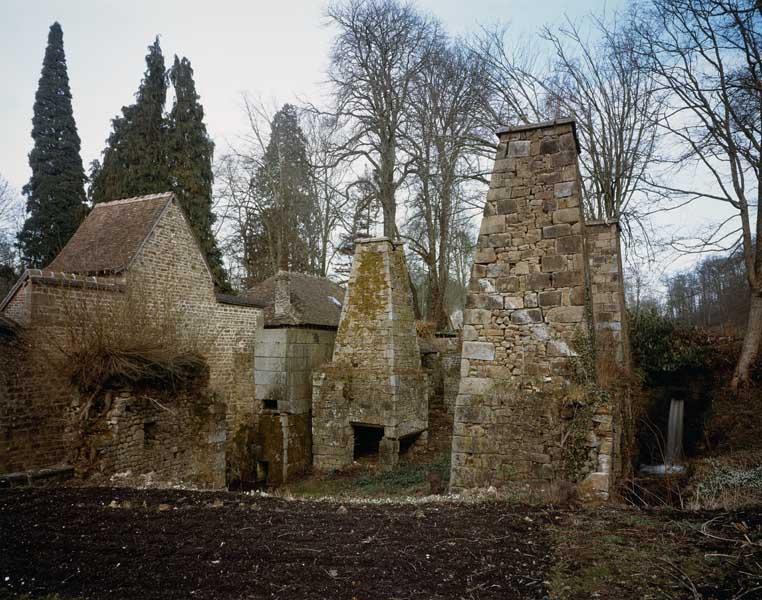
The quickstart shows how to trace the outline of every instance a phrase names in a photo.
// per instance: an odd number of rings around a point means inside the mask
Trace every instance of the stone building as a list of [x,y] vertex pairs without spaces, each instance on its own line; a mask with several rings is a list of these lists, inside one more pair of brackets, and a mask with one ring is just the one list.
[[367,450],[378,451],[381,463],[390,466],[396,464],[401,446],[405,448],[415,440],[425,441],[428,427],[428,389],[426,376],[422,369],[414,316],[413,303],[402,244],[385,238],[357,240],[344,306],[342,309],[332,362],[317,371],[313,381],[313,465],[319,469],[337,469],[351,464],[357,453]]
[[[621,397],[592,392],[573,376],[574,358],[589,339],[599,354],[617,357],[620,368],[627,368],[624,346],[622,277],[616,224],[584,224],[577,157],[578,149],[574,120],[558,121],[499,130],[500,140],[480,230],[464,318],[461,378],[454,419],[451,485],[453,491],[490,486],[547,492],[563,480],[578,484],[581,491],[605,499],[620,467],[617,451],[622,428]],[[611,333],[606,348],[601,341],[603,331]],[[582,376],[595,381],[596,372]]]
[[344,288],[326,278],[298,273],[282,271],[249,289],[245,298],[264,308],[264,329],[259,332],[255,344],[254,376],[256,401],[261,405],[258,442],[260,461],[259,476],[266,479],[269,484],[280,484],[307,470],[312,462],[311,431],[312,371],[331,360],[344,297]]
[[[194,345],[203,355],[208,368],[205,422],[182,435],[177,431],[169,451],[192,462],[178,466],[174,473],[191,471],[199,445],[228,443],[228,450],[237,430],[254,425],[260,408],[254,400],[253,363],[255,334],[262,325],[263,312],[250,301],[216,294],[211,273],[188,221],[172,194],[166,193],[97,204],[64,249],[44,271],[27,270],[0,305],[0,315],[17,323],[21,332],[14,343],[23,349],[15,354],[13,372],[4,387],[0,412],[0,472],[36,469],[69,461],[77,432],[69,415],[88,400],[68,380],[59,349],[70,334],[93,322],[95,314],[116,314],[132,301],[137,310],[165,319],[169,313],[178,336]],[[142,428],[129,422],[140,443],[132,456],[121,456],[118,469],[131,463],[144,466],[142,452],[158,440],[171,441],[161,430],[163,420],[146,413]],[[214,460],[208,484],[218,486],[224,482],[224,461]],[[133,390],[123,390],[108,410],[143,404],[129,399]],[[220,431],[213,425],[219,415],[214,398],[220,401],[226,415],[226,426]],[[119,446],[123,438],[115,433],[110,442]],[[135,324],[113,323],[127,332]],[[201,433],[207,436],[199,443]]]

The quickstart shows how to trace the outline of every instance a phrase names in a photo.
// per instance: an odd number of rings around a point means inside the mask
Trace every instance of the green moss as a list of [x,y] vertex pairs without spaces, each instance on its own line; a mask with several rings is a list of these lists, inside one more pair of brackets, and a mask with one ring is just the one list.
[[345,334],[347,329],[359,324],[374,321],[380,318],[385,305],[382,293],[386,285],[385,281],[384,256],[380,253],[367,251],[359,253],[358,260],[357,275],[352,287],[352,297],[347,313],[340,326],[339,335]]

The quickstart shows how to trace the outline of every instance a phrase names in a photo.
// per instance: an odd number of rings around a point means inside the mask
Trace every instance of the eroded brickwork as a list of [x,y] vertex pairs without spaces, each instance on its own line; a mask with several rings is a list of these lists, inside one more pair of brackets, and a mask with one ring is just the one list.
[[[479,487],[545,486],[564,479],[580,480],[598,468],[599,442],[573,449],[565,442],[578,438],[577,429],[592,433],[611,421],[610,406],[587,407],[585,399],[574,399],[570,360],[575,354],[575,340],[589,335],[586,319],[586,280],[588,276],[574,123],[567,120],[540,125],[511,128],[500,132],[500,140],[476,249],[464,321],[460,387],[455,410],[451,484],[453,491]],[[603,298],[600,286],[596,291],[598,300]],[[574,473],[570,473],[569,462],[574,462]],[[581,414],[585,423],[574,421]],[[576,410],[580,401],[586,410]]]
[[64,277],[58,274],[29,271],[18,288],[16,297],[24,298],[23,311],[27,316],[27,323],[13,340],[0,340],[0,354],[5,357],[1,364],[5,395],[0,404],[0,472],[16,472],[63,464],[68,462],[72,428],[67,415],[71,403],[78,401],[79,393],[68,380],[59,350],[71,328],[71,320],[108,305],[122,297],[125,288],[119,280]]
[[356,242],[352,269],[338,330],[332,363],[315,372],[313,383],[313,464],[320,469],[340,468],[352,463],[354,443],[353,424],[383,428],[384,436],[380,446],[381,460],[389,465],[396,464],[400,438],[424,432],[428,426],[428,403],[426,374],[422,371],[409,281],[402,245],[385,238],[376,238]]

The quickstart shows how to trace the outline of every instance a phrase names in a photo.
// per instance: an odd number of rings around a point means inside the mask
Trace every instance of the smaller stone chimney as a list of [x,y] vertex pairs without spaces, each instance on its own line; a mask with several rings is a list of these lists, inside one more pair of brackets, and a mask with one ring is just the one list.
[[279,270],[275,278],[275,286],[273,299],[274,303],[274,318],[282,318],[290,316],[292,312],[290,289],[290,278],[289,271]]

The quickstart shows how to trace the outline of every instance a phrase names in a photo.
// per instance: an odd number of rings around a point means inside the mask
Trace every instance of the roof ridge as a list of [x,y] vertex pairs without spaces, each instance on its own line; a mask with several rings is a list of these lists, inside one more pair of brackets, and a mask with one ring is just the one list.
[[152,200],[164,199],[168,199],[174,195],[172,191],[145,195],[97,203],[92,207],[95,208],[105,206],[112,206]]
[[331,283],[337,285],[341,285],[328,278],[330,277],[295,271],[287,271],[288,274],[292,274],[315,279],[320,280],[327,281]]

